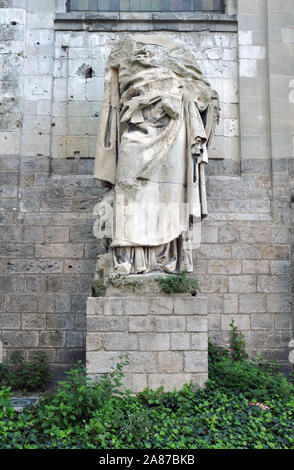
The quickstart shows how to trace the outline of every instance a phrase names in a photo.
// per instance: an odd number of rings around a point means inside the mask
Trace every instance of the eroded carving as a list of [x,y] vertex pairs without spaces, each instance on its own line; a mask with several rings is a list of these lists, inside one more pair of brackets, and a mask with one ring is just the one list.
[[[219,116],[219,105],[218,96],[204,77],[193,54],[181,45],[162,35],[136,35],[125,37],[119,41],[110,54],[105,72],[104,101],[100,116],[94,176],[110,187],[95,208],[96,221],[94,231],[98,239],[104,236],[108,253],[99,257],[97,270],[102,277],[111,273],[136,274],[159,270],[166,272],[175,272],[182,269],[192,272],[192,245],[199,244],[201,219],[207,216],[207,209],[204,166],[208,163],[208,150]],[[113,207],[113,212],[107,212],[106,207]],[[106,225],[112,226],[112,230],[106,230]]]

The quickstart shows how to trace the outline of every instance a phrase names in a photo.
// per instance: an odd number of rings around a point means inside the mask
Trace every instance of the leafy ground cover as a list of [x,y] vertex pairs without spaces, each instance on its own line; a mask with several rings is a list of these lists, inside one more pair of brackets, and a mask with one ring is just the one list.
[[77,368],[69,372],[65,381],[60,382],[55,393],[43,397],[37,406],[19,413],[11,407],[11,389],[3,384],[0,390],[0,449],[49,448],[140,449],[294,449],[294,387],[274,366],[259,359],[254,362],[248,361],[242,336],[232,323],[231,340],[231,347],[229,351],[209,344],[209,379],[205,389],[198,389],[193,384],[185,385],[181,391],[165,392],[162,388],[155,391],[147,389],[136,396],[120,391],[120,386],[123,375],[123,367],[128,361],[124,358],[114,371],[106,376],[98,385],[85,377],[85,368],[80,363]]
[[21,354],[15,354],[10,361],[0,363],[0,384],[6,386],[15,391],[21,391],[25,393],[36,390],[41,391],[45,391],[50,385],[53,375],[48,364],[46,355],[44,351],[37,351],[32,354],[32,360],[25,362]]

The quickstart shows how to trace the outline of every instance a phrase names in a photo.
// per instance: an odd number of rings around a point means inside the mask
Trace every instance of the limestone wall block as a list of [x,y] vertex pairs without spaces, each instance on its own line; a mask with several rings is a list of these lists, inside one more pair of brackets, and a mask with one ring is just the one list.
[[156,325],[156,321],[154,317],[146,316],[137,316],[129,319],[129,332],[151,332],[155,330]]
[[208,323],[208,322],[207,318],[204,318],[200,316],[196,316],[192,317],[188,317],[187,320],[187,331],[192,332],[203,332],[207,331]]
[[157,329],[158,332],[173,332],[184,331],[185,329],[185,320],[187,319],[180,317],[174,317],[174,316],[170,318],[168,317],[156,317],[156,321]]
[[[124,359],[128,355],[129,365],[124,366],[125,382],[122,387],[128,387],[135,393],[141,391],[147,386],[154,388],[164,385],[166,391],[180,388],[191,380],[198,385],[203,386],[207,376],[207,300],[203,297],[194,297],[190,295],[158,295],[154,296],[150,294],[143,297],[95,297],[87,299],[87,323],[86,327],[87,347],[87,372],[89,376],[98,379],[101,374],[108,372],[119,362],[119,355]],[[141,315],[143,305],[145,305],[145,314]],[[200,353],[189,356],[187,352]],[[157,305],[159,310],[155,316]],[[193,376],[188,373],[193,372]]]
[[179,351],[180,350],[188,350],[190,347],[190,334],[188,333],[171,333],[170,336],[170,349],[173,350]]
[[170,348],[170,335],[167,333],[155,333],[157,334],[151,333],[143,333],[138,335],[139,341],[139,349],[142,351],[158,351],[169,350]]
[[174,313],[173,306],[173,300],[172,298],[168,296],[164,297],[160,296],[162,297],[152,297],[150,300],[150,314],[159,315],[171,315]]
[[118,332],[127,331],[128,325],[127,318],[121,317],[113,316],[92,315],[87,318],[87,329],[90,331],[102,332],[113,331],[113,332],[118,331]]
[[138,336],[134,334],[124,333],[116,333],[104,333],[102,336],[102,344],[104,349],[107,350],[114,351],[118,350],[123,351],[127,351],[138,350],[139,348],[138,344],[139,340]]
[[207,373],[207,369],[208,357],[207,351],[189,351],[184,353],[184,371],[187,372],[202,372]]
[[205,333],[198,333],[194,334],[191,334],[191,348],[192,350],[203,351],[207,351],[207,334]]
[[183,353],[169,351],[165,351],[163,352],[159,352],[158,355],[158,372],[167,374],[174,373],[179,373],[183,371]]

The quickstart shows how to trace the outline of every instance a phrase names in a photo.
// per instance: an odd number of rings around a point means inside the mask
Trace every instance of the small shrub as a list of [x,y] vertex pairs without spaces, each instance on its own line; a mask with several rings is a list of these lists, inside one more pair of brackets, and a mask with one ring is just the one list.
[[216,386],[220,389],[229,392],[241,393],[249,399],[263,402],[265,400],[277,398],[289,399],[293,394],[293,385],[280,373],[271,374],[260,367],[248,361],[235,361],[228,357],[224,357],[218,361],[213,363],[209,361],[209,386],[215,387]]
[[[10,389],[4,386],[0,390],[0,449],[7,449],[74,449],[78,448],[97,449],[285,449],[294,448],[293,418],[294,412],[294,401],[293,386],[279,374],[270,373],[261,359],[256,363],[250,363],[247,359],[235,360],[231,351],[209,344],[209,359],[210,379],[205,389],[200,389],[192,384],[186,384],[180,391],[166,392],[161,388],[155,391],[146,389],[135,397],[127,391],[121,392],[124,365],[128,364],[128,359],[121,357],[118,365],[97,384],[85,376],[85,368],[80,362],[75,370],[68,371],[66,381],[60,382],[56,392],[50,396],[46,396],[34,407],[19,413],[15,412],[10,403]],[[252,406],[252,402],[264,402],[265,407]]]
[[[77,368],[67,373],[67,380],[60,383],[55,395],[45,397],[33,408],[17,413],[9,405],[10,390],[4,387],[0,394],[0,449],[32,449],[43,448],[74,449],[78,448],[99,449],[229,449],[294,448],[293,423],[294,400],[279,396],[266,400],[267,409],[249,405],[254,397],[247,398],[243,392],[220,386],[216,382],[205,389],[199,389],[192,384],[184,386],[180,391],[166,392],[161,388],[155,391],[147,389],[133,397],[129,392],[122,393],[120,389],[123,365],[129,361],[121,361],[115,369],[97,384],[86,378],[84,366],[79,364]],[[218,364],[225,360],[236,365],[242,362],[232,360],[228,352],[218,348],[210,347],[210,358]]]
[[38,390],[45,391],[52,379],[52,373],[51,373],[45,352],[41,351],[37,351],[32,354],[32,361],[25,362],[19,353],[15,353],[9,363],[2,363],[0,369],[0,384],[10,386],[14,390],[33,391]]
[[231,356],[233,360],[238,361],[249,358],[247,352],[246,354],[244,336],[240,331],[239,333],[238,328],[235,324],[233,318],[230,324],[231,329],[230,334],[230,338]]
[[186,271],[182,271],[177,275],[169,275],[163,278],[156,278],[159,282],[161,287],[164,292],[169,294],[180,293],[189,293],[192,295],[196,295],[199,284],[199,280],[196,278],[189,278]]
[[122,367],[128,364],[128,360],[121,357],[121,361],[112,372],[104,376],[99,384],[86,377],[86,368],[80,361],[76,368],[66,373],[66,380],[59,382],[56,393],[52,396],[45,397],[42,402],[42,411],[40,415],[41,422],[50,420],[51,423],[63,429],[73,425],[78,422],[88,419],[93,411],[102,408],[104,404],[110,396],[115,395],[119,396],[121,393],[120,388],[123,375],[121,371]]
[[222,390],[226,390],[230,392],[240,393],[252,400],[263,401],[269,399],[278,398],[289,399],[293,396],[294,388],[292,384],[280,373],[276,364],[264,361],[260,356],[256,360],[249,361],[245,348],[244,336],[239,332],[237,327],[232,319],[231,325],[230,340],[230,350],[216,346],[209,342],[209,378],[208,387],[217,387]]

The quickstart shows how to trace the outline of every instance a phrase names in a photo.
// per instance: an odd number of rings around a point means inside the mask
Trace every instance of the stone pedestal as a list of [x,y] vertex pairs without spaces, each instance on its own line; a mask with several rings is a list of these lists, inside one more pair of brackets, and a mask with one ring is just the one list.
[[180,389],[186,383],[192,382],[202,388],[208,377],[208,351],[207,299],[203,297],[180,294],[170,295],[159,295],[89,297],[87,303],[87,341],[86,354],[88,375],[96,380],[109,371],[120,361],[119,356],[128,353],[130,364],[123,369],[124,374],[123,385],[135,393],[142,391],[146,387],[156,389],[161,386],[166,390]]

